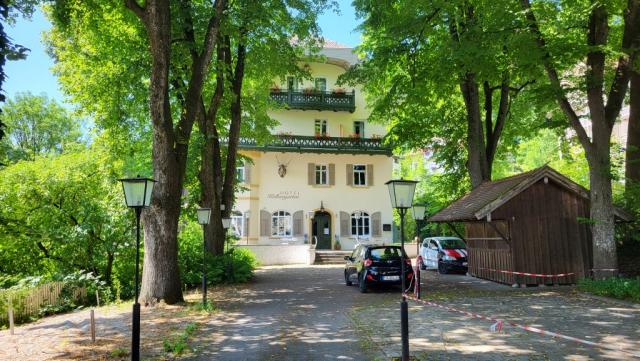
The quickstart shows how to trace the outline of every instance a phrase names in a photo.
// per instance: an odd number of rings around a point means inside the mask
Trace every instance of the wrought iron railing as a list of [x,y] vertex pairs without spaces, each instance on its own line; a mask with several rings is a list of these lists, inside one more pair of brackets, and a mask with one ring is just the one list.
[[249,149],[254,149],[266,151],[297,152],[322,153],[372,154],[378,154],[391,155],[392,151],[391,147],[385,144],[381,139],[346,137],[324,137],[285,135],[279,135],[273,137],[272,141],[262,145],[257,143],[254,139],[248,138],[241,138],[239,142],[240,148]]
[[283,89],[285,90],[271,89],[271,98],[276,101],[285,105],[290,109],[315,110],[323,110],[344,111],[355,112],[355,90],[348,92],[325,91],[307,90],[301,90]]

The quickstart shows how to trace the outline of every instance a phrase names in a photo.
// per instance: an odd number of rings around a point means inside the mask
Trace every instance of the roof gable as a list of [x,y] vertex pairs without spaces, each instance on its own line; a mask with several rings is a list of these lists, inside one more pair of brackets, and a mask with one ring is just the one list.
[[[429,218],[429,221],[437,222],[468,221],[480,220],[537,182],[545,178],[552,180],[561,187],[585,199],[589,199],[589,193],[587,189],[574,182],[549,166],[545,165],[539,168],[520,174],[494,181],[485,182]],[[631,220],[631,215],[616,207],[615,213],[618,218],[627,221]]]

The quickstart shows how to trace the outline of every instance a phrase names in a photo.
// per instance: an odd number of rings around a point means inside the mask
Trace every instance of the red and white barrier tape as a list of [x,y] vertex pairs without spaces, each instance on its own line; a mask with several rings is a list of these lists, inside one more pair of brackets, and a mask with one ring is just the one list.
[[507,321],[470,312],[439,304],[434,302],[418,299],[410,295],[405,294],[406,297],[417,302],[427,305],[444,309],[451,312],[464,314],[470,317],[494,322],[490,329],[495,332],[501,331],[504,324],[530,332],[546,335],[555,338],[560,338],[582,344],[602,349],[624,353],[635,357],[640,358],[640,353],[617,348],[606,344],[602,344],[557,333],[526,325],[522,325],[514,322]]
[[530,273],[520,272],[505,270],[501,270],[486,268],[480,268],[478,269],[492,271],[502,273],[519,275],[537,277],[551,278],[562,277],[566,276],[575,275],[575,273],[571,272],[572,273],[550,274],[540,274]]

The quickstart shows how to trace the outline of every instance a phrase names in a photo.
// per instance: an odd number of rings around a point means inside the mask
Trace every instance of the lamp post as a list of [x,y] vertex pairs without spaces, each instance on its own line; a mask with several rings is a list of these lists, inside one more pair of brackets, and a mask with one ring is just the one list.
[[247,222],[246,226],[243,222],[243,232],[246,228],[246,243],[248,246],[249,242],[249,234],[250,224],[248,224],[250,217],[251,212],[250,211],[246,211],[244,217],[244,222]]
[[151,196],[155,180],[138,176],[133,178],[120,179],[122,185],[127,207],[135,209],[136,219],[136,245],[135,268],[135,301],[133,307],[132,334],[132,340],[131,361],[138,361],[140,352],[140,304],[138,303],[139,291],[139,255],[140,233],[140,220],[142,209],[148,207],[151,201]]
[[404,217],[408,209],[412,207],[414,193],[417,182],[410,180],[398,179],[400,180],[391,180],[385,183],[388,187],[391,203],[393,208],[397,209],[400,215],[400,231],[402,256],[401,269],[401,277],[402,297],[400,311],[401,309],[401,327],[402,349],[402,361],[409,361],[409,342],[408,319],[408,307],[404,293],[406,292],[405,283],[405,272],[406,254],[404,250]]
[[202,208],[197,209],[197,215],[198,223],[202,225],[203,231],[203,252],[202,275],[202,287],[203,301],[202,299],[203,306],[206,306],[207,300],[207,292],[206,269],[206,249],[205,228],[207,224],[209,224],[211,212],[210,208],[200,207]]
[[[228,243],[226,239],[226,236],[231,224],[231,218],[227,217],[223,217],[222,220],[222,225],[224,229],[224,233],[225,239],[224,239],[226,251],[227,254],[228,252]],[[227,262],[227,278],[229,279],[230,276],[232,272],[232,260],[231,260]]]

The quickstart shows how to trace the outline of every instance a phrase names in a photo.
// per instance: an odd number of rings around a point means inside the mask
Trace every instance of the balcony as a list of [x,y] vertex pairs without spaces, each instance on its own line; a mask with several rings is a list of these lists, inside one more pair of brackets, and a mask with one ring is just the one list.
[[255,140],[248,138],[240,138],[239,147],[243,149],[249,149],[265,151],[312,153],[356,154],[378,154],[391,156],[392,152],[391,147],[384,144],[381,139],[354,138],[352,137],[325,137],[282,135],[274,136],[272,141],[264,145],[257,144]]
[[289,89],[287,90],[271,89],[271,96],[272,100],[285,105],[288,109],[315,110],[321,111],[325,110],[340,111],[347,111],[353,113],[355,110],[355,89],[350,92],[296,90]]

